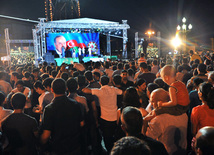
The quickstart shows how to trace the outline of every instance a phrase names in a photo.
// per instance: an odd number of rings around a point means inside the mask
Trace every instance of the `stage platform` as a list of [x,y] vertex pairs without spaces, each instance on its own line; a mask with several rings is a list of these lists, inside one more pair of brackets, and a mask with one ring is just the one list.
[[[106,59],[110,59],[114,61],[115,60],[117,60],[117,56],[105,56],[101,57],[95,56],[91,56],[93,57],[85,57],[82,59],[84,62],[85,63],[91,61],[95,62],[100,61],[102,62],[108,60]],[[75,62],[79,63],[79,59],[78,57],[76,58],[54,58],[55,62],[56,60],[57,66],[61,66],[62,63],[71,64],[74,62]]]

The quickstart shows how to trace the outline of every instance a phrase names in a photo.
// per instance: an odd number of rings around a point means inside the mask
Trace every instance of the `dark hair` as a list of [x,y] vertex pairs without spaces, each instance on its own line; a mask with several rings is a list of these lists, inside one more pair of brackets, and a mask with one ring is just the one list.
[[141,78],[136,81],[136,86],[140,86],[144,83],[147,82],[143,79]]
[[46,80],[44,79],[49,78],[49,74],[47,73],[43,73],[41,76],[42,80]]
[[199,64],[200,62],[200,60],[199,59],[195,59],[194,62],[195,64]]
[[202,63],[198,65],[198,70],[202,73],[206,73],[206,65]]
[[109,77],[105,75],[104,74],[101,78],[101,82],[102,86],[107,85],[108,85],[109,81]]
[[119,69],[123,69],[123,64],[122,63],[118,63],[117,68]]
[[73,77],[77,77],[81,74],[77,71],[74,71],[73,73]]
[[24,86],[24,82],[22,80],[18,80],[16,83],[16,87],[17,85],[21,85]]
[[11,103],[14,109],[23,109],[25,105],[26,101],[26,98],[24,94],[19,92],[17,93],[16,93],[12,96],[11,101]]
[[59,35],[54,38],[54,43],[56,43],[56,39],[61,37],[65,37],[61,35]]
[[144,57],[145,56],[143,52],[142,54],[141,52],[140,57]]
[[55,94],[65,94],[66,88],[66,84],[65,80],[61,78],[58,78],[54,80],[53,81],[51,85],[51,89],[52,88]]
[[57,75],[57,71],[56,70],[52,70],[51,73],[51,74],[53,77],[54,79]]
[[207,102],[207,104],[210,109],[214,109],[214,96],[213,98],[214,94],[214,89],[212,85],[212,84],[205,82],[201,84],[200,83],[199,89],[202,94],[202,96],[203,100]]
[[158,61],[157,60],[153,60],[153,64],[156,65],[158,64]]
[[96,63],[95,61],[94,68],[99,68],[101,65],[101,63],[97,61]]
[[96,76],[100,78],[100,74],[101,73],[97,72],[92,73]]
[[197,141],[196,144],[196,148],[200,148],[201,151],[203,155],[213,155],[214,153],[214,128],[209,126],[210,127],[206,126],[208,127],[204,127],[198,131],[202,134],[195,140]]
[[177,72],[182,72],[183,68],[183,66],[179,65],[177,68]]
[[127,106],[129,107],[125,107],[122,112],[122,116],[125,124],[122,124],[125,128],[128,134],[132,136],[135,136],[140,134],[142,129],[143,121],[142,115],[140,111],[136,108],[131,106]]
[[207,71],[213,71],[213,67],[214,66],[211,65],[207,66]]
[[91,71],[89,70],[87,71],[86,71],[84,75],[88,81],[92,81],[93,79],[93,75]]
[[52,83],[54,79],[52,78],[47,78],[43,81],[42,85],[43,83],[43,86],[47,88],[49,86],[51,89],[51,83]]
[[127,70],[131,67],[130,66],[127,62],[124,66],[124,69]]
[[115,65],[114,64],[112,69],[113,71],[117,70],[117,66]]
[[26,78],[29,78],[31,74],[29,73],[31,72],[26,71],[24,74],[25,79]]
[[110,63],[106,61],[105,60],[104,67],[107,69],[109,69]]
[[151,94],[152,92],[152,91],[160,87],[155,83],[150,83],[147,85],[147,89],[148,89]]
[[116,75],[113,76],[113,81],[115,84],[116,85],[120,85],[121,83],[122,77],[121,76],[116,74]]
[[67,81],[67,87],[70,93],[75,92],[77,90],[78,86],[78,85],[77,81],[73,78],[69,78]]
[[193,50],[189,50],[191,51],[188,53],[193,54]]
[[122,73],[127,73],[128,74],[127,70],[122,70],[121,74]]
[[34,88],[37,88],[35,89],[39,88],[43,90],[45,90],[44,86],[43,86],[41,81],[36,81],[34,84]]
[[204,82],[204,80],[200,78],[197,77],[193,79],[193,83],[196,84],[194,85],[198,87],[200,84]]
[[139,108],[141,107],[140,98],[138,94],[136,89],[135,88],[131,86],[132,87],[128,87],[125,91],[123,97],[123,103],[124,107],[131,106]]
[[33,69],[33,73],[39,72],[39,70],[40,69],[37,68]]
[[135,137],[127,136],[129,137],[124,137],[119,140],[115,142],[114,146],[111,151],[110,155],[134,155],[132,154],[137,155],[150,155],[150,150],[146,143],[143,141]]
[[167,91],[168,91],[169,86],[160,78],[156,78],[154,81],[154,83],[158,85],[160,87],[158,88],[162,88]]
[[2,106],[5,99],[5,96],[3,92],[0,92],[0,106]]
[[61,78],[65,80],[66,82],[69,77],[68,73],[67,72],[63,72],[61,75]]
[[17,79],[19,75],[18,72],[12,72],[12,76],[17,77]]
[[134,70],[130,68],[127,70],[129,76],[132,76],[134,74]]
[[79,87],[82,87],[86,85],[86,81],[85,76],[81,75],[80,74],[77,78],[77,80]]
[[146,63],[142,62],[141,64],[140,62],[140,67],[144,69],[147,69],[148,67]]

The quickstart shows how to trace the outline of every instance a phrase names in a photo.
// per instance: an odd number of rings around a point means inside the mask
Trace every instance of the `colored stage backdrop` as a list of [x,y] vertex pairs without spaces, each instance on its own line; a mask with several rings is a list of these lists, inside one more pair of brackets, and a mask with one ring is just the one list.
[[78,53],[80,47],[83,51],[83,47],[84,48],[86,55],[90,49],[93,56],[95,54],[100,55],[100,46],[99,37],[99,33],[49,33],[47,34],[46,35],[46,42],[47,52],[55,51],[56,49],[54,41],[57,36],[62,36],[64,37],[66,41],[65,50],[75,51],[75,53]]

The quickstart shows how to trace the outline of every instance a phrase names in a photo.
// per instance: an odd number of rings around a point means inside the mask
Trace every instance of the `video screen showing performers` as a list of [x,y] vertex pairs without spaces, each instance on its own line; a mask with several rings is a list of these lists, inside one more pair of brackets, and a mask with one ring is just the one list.
[[100,50],[99,33],[50,33],[46,34],[46,42],[47,52],[51,52],[54,56],[56,58],[75,57],[83,56],[84,57],[96,56],[100,55]]

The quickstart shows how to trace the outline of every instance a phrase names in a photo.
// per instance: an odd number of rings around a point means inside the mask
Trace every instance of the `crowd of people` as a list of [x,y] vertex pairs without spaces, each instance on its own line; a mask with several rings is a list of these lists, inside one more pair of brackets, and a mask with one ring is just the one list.
[[190,50],[190,57],[185,57],[181,58],[175,57],[173,61],[153,59],[146,59],[142,52],[140,58],[132,61],[113,61],[64,64],[58,66],[44,62],[37,67],[31,64],[19,65],[8,67],[0,67],[0,149],[0,153],[6,154],[29,155],[33,154],[56,155],[104,155],[108,154],[115,155],[128,155],[132,154],[139,155],[192,155],[197,154],[210,155],[214,154],[214,74],[213,67],[214,58],[207,56],[202,58]]

